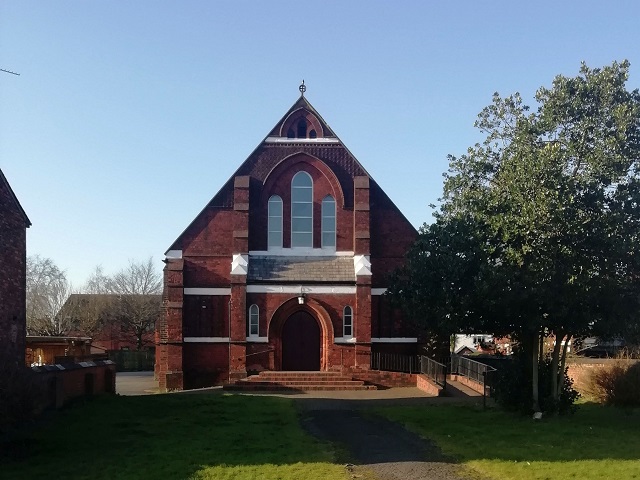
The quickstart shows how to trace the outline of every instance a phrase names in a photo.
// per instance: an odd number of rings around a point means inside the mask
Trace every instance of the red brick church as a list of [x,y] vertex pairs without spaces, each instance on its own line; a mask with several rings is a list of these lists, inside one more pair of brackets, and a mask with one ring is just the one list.
[[357,372],[369,369],[372,352],[415,352],[417,340],[384,296],[388,274],[403,261],[403,256],[418,233],[303,95],[305,88],[301,84],[301,96],[165,253],[164,296],[165,312],[157,328],[156,368],[161,390],[188,389],[233,381],[264,370],[339,371]]

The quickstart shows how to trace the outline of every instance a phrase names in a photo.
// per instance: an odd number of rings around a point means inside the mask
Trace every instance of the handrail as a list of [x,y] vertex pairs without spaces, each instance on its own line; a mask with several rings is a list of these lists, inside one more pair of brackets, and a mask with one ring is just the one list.
[[483,392],[483,403],[486,402],[487,391],[488,389],[488,396],[492,397],[493,384],[492,380],[493,374],[497,369],[491,366],[460,355],[451,355],[451,374],[462,375],[474,381],[482,386]]
[[444,391],[446,389],[447,380],[446,379],[447,369],[446,365],[438,362],[430,358],[425,356],[420,356],[420,367],[421,373],[425,375],[432,380],[438,385],[442,386]]
[[269,349],[257,352],[255,352],[245,355],[245,357],[249,357],[255,355],[266,353],[276,350],[273,348],[271,348]]
[[376,352],[372,352],[370,359],[370,366],[371,370],[389,371],[408,373],[412,374],[419,371],[419,359],[417,356],[391,353]]

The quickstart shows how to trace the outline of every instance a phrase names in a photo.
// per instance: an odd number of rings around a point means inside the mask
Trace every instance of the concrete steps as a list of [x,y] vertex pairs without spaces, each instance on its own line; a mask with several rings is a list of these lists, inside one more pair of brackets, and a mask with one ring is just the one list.
[[375,386],[366,384],[362,381],[355,380],[338,372],[323,372],[293,371],[289,372],[281,371],[264,371],[258,375],[254,375],[229,385],[225,385],[224,389],[230,391],[286,391],[293,392],[316,391],[343,391],[366,390],[376,390]]

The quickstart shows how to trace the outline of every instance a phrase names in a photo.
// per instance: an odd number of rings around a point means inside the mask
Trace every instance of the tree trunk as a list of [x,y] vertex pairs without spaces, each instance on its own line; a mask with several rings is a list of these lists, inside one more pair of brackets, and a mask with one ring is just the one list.
[[551,395],[554,402],[557,402],[559,398],[558,381],[558,372],[559,360],[562,343],[564,336],[564,331],[559,330],[554,333],[555,337],[555,341],[552,355],[551,364]]
[[557,384],[558,398],[562,393],[564,385],[565,377],[564,371],[565,373],[566,358],[568,349],[568,345],[572,335],[567,334],[566,337],[565,343],[562,350],[561,363],[559,370],[559,376]]
[[540,412],[539,395],[538,362],[539,364],[539,351],[540,333],[535,331],[533,335],[532,354],[532,393],[533,407],[534,413]]

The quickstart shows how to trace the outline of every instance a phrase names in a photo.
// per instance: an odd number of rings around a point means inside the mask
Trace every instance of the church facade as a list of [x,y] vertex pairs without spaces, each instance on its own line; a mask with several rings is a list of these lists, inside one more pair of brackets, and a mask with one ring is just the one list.
[[405,253],[418,233],[340,140],[305,97],[302,84],[302,95],[166,252],[164,275],[164,314],[156,329],[156,370],[161,390],[178,390],[227,383],[264,370],[339,371],[356,372],[369,370],[372,352],[415,352],[418,340],[384,296],[388,274],[402,264]]

